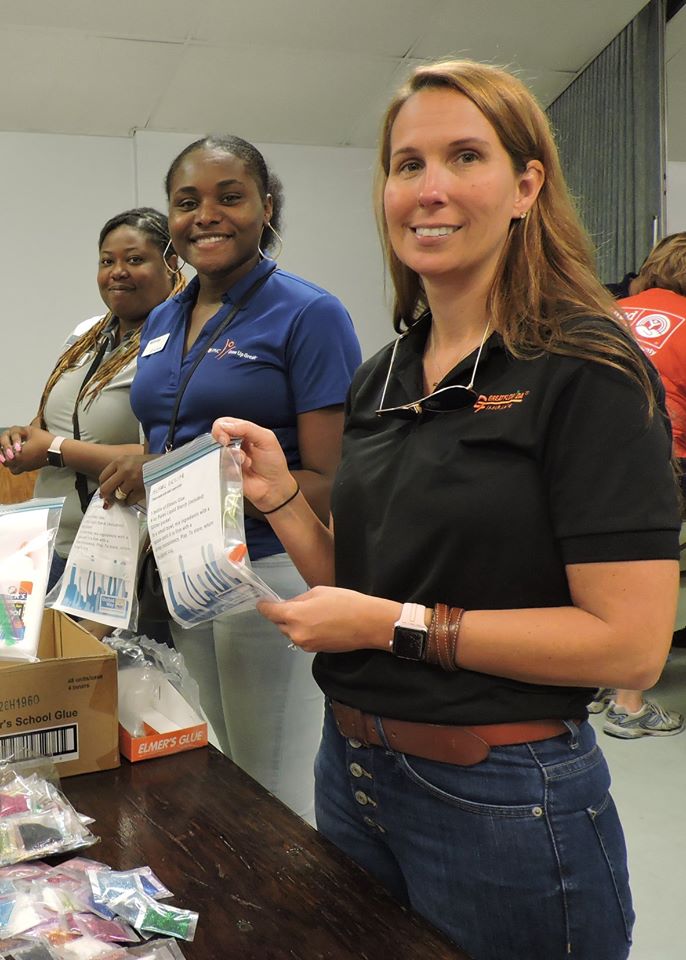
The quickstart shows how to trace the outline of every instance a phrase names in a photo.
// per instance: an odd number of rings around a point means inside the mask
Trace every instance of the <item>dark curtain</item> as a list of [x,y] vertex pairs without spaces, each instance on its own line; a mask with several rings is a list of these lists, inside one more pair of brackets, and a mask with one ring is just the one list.
[[662,235],[664,208],[665,163],[664,120],[664,0],[652,0],[633,20],[549,107],[547,111],[556,132],[566,178],[579,207],[582,218],[597,248],[599,274],[604,282],[618,281],[629,271],[636,272],[654,244]]

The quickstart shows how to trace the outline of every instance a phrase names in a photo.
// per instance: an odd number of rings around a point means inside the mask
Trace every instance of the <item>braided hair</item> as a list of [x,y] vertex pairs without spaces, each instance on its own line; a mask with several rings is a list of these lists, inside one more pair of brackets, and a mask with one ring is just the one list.
[[[171,245],[166,215],[152,208],[142,207],[125,211],[108,220],[100,231],[97,249],[101,249],[106,237],[114,230],[122,226],[128,226],[141,232],[159,248],[167,265],[167,257],[175,253]],[[41,397],[38,413],[41,424],[45,428],[45,408],[48,396],[59,379],[68,369],[78,366],[85,356],[96,351],[103,335],[116,317],[109,309],[106,314],[83,334],[62,354],[49,377]],[[116,375],[133,361],[139,350],[142,323],[131,335],[123,347],[102,363],[89,381],[84,396],[87,400],[86,407],[90,405],[101,388],[109,384]],[[171,277],[174,281],[168,297],[176,296],[186,285],[186,280],[180,270],[173,271],[169,268]]]

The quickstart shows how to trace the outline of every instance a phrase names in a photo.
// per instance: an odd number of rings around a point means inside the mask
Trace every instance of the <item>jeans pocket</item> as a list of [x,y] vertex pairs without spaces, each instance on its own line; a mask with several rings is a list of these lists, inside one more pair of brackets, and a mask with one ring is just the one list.
[[627,940],[631,943],[633,924],[635,918],[629,884],[626,849],[623,833],[614,802],[609,792],[597,806],[587,808],[587,813],[591,821],[611,877],[611,881],[624,922]]
[[543,816],[542,796],[537,797],[527,791],[527,802],[513,803],[503,783],[497,783],[488,775],[484,764],[466,767],[425,760],[403,754],[396,754],[397,769],[417,788],[429,796],[458,808],[467,813],[498,818],[538,818]]

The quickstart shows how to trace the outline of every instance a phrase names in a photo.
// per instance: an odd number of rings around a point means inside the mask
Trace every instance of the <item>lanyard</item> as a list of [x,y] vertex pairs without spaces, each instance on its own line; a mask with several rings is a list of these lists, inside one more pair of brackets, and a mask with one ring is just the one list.
[[195,360],[178,390],[173,410],[170,418],[170,422],[164,447],[165,452],[170,452],[173,448],[174,438],[178,413],[182,397],[194,372],[205,357],[211,347],[232,322],[239,311],[244,308],[252,297],[262,287],[277,268],[276,263],[267,273],[254,282],[220,325],[208,342],[206,347]]
[[[73,437],[76,441],[81,439],[78,412],[78,407],[83,397],[86,386],[102,362],[108,350],[113,344],[115,332],[118,322],[114,316],[102,335],[102,340],[93,360],[86,373],[78,393],[74,407],[72,418],[73,432]],[[82,473],[75,471],[75,485],[79,498],[82,512],[85,513],[92,495],[88,490],[87,476]]]

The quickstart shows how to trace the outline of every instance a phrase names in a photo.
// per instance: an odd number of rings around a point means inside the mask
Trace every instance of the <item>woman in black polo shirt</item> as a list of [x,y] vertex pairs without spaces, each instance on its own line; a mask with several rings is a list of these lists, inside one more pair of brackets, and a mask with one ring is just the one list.
[[420,67],[392,101],[381,132],[379,216],[396,293],[395,326],[402,336],[358,369],[348,400],[343,452],[328,530],[309,511],[271,433],[240,420],[217,421],[215,437],[243,436],[245,493],[266,515],[312,589],[296,600],[259,606],[297,647],[318,652],[313,669],[329,703],[316,769],[318,829],[479,960],[622,960],[628,955],[633,919],[622,830],[610,795],[608,771],[584,708],[597,686],[646,687],[656,681],[669,648],[678,583],[678,513],[668,433],[649,372],[593,271],[591,250],[570,203],[547,120],[522,83],[500,70],[469,61]]

